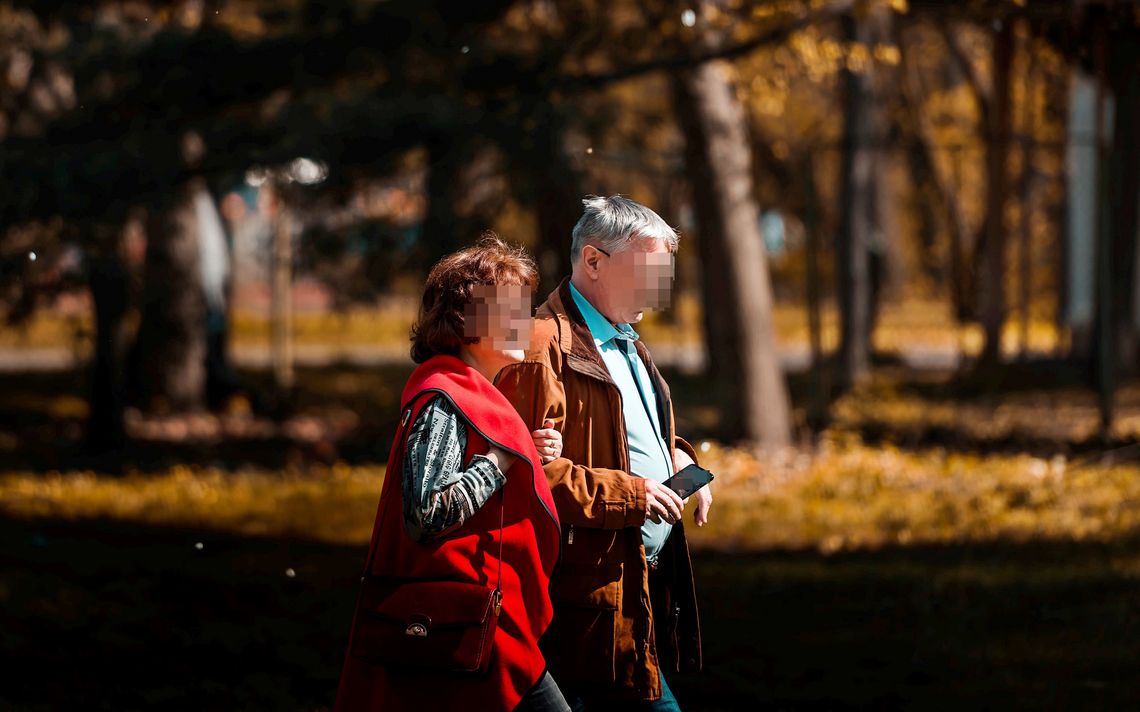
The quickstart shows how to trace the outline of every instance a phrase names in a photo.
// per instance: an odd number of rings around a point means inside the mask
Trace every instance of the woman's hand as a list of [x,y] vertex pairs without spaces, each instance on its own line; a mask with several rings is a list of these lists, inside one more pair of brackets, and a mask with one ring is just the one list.
[[496,465],[501,473],[505,474],[513,465],[517,458],[513,455],[491,444],[486,457]]
[[543,428],[532,432],[532,436],[542,464],[546,464],[561,456],[563,442],[561,433],[554,429],[555,422],[547,418],[543,423]]

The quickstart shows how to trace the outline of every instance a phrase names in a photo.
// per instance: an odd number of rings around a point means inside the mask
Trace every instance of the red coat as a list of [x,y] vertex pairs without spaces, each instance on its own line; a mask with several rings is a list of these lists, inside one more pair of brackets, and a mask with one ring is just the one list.
[[[505,474],[505,520],[502,531],[501,585],[504,599],[487,676],[393,671],[346,655],[334,712],[454,709],[485,710],[512,710],[546,668],[537,642],[550,623],[553,611],[549,596],[549,580],[562,538],[549,487],[529,431],[508,401],[483,375],[454,356],[434,356],[414,370],[403,392],[400,411],[413,422],[435,391],[445,394],[469,423],[464,464],[474,455],[488,452],[488,438],[504,449],[522,455]],[[456,531],[424,543],[413,542],[406,533],[402,510],[402,443],[393,443],[373,531],[373,573],[405,577],[494,582],[499,576],[498,558],[500,518],[500,497],[493,497]]]

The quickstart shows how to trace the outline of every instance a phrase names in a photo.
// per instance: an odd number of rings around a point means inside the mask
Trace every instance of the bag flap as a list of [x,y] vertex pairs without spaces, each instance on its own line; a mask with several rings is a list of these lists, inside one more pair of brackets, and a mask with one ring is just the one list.
[[391,579],[375,578],[364,581],[361,597],[361,612],[399,625],[420,623],[432,628],[481,624],[487,620],[499,594],[493,587],[482,584],[454,581],[411,581],[404,579]]

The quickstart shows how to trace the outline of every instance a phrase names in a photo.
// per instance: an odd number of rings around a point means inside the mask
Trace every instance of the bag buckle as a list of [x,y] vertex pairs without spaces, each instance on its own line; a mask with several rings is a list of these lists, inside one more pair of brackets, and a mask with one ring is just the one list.
[[409,622],[405,630],[405,635],[412,637],[427,637],[431,623],[430,618],[425,615],[417,614],[409,617]]
[[496,590],[494,596],[494,613],[497,618],[500,615],[502,607],[502,594],[500,590]]

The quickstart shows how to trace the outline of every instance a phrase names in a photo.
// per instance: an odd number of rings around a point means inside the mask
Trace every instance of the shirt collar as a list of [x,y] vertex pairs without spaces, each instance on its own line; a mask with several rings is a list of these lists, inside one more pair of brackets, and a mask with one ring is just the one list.
[[580,292],[572,282],[569,284],[571,294],[597,345],[601,345],[616,338],[632,342],[640,338],[638,334],[629,323],[613,324],[596,309]]

